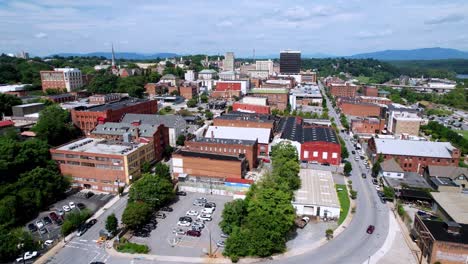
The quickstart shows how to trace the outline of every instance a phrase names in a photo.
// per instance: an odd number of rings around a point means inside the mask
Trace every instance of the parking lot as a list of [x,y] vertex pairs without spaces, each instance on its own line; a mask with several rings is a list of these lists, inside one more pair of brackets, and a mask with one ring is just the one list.
[[63,211],[63,206],[65,205],[69,206],[71,201],[75,204],[75,208],[71,209],[70,207],[70,212],[64,212],[64,217],[71,212],[75,211],[80,210],[77,205],[81,203],[84,205],[83,211],[85,209],[89,209],[92,215],[100,208],[106,204],[114,195],[108,194],[96,194],[86,199],[85,194],[89,191],[82,191],[69,196],[65,199],[58,202],[50,206],[48,211],[41,212],[35,219],[31,221],[26,224],[26,229],[29,230],[27,225],[31,224],[36,225],[36,221],[41,220],[44,225],[42,229],[46,230],[41,232],[39,230],[32,232],[34,239],[42,241],[51,240],[55,241],[60,237],[60,233],[61,227],[54,220],[52,223],[48,224],[45,223],[44,218],[47,217],[50,219],[49,214],[53,212],[57,213],[59,209]]
[[[188,191],[187,196],[180,196],[178,201],[171,205],[173,212],[163,212],[167,217],[164,219],[157,218],[157,223],[154,227],[149,236],[138,233],[132,237],[131,241],[138,243],[143,243],[148,245],[151,250],[151,254],[167,255],[191,257],[199,257],[204,255],[210,251],[210,234],[211,236],[211,246],[213,254],[217,254],[222,252],[222,248],[216,245],[218,241],[224,241],[225,239],[221,237],[221,231],[218,224],[221,220],[221,216],[225,203],[232,200],[232,197],[215,195],[205,195],[198,193],[189,193]],[[179,235],[173,233],[173,229],[181,229],[185,231],[190,230],[190,227],[185,227],[177,226],[180,217],[186,216],[187,211],[192,210],[196,210],[199,214],[204,206],[193,205],[194,200],[200,197],[205,197],[207,201],[216,203],[216,208],[212,216],[212,221],[206,221],[205,226],[201,231],[201,237],[194,237],[181,234]],[[198,217],[190,216],[194,220]]]

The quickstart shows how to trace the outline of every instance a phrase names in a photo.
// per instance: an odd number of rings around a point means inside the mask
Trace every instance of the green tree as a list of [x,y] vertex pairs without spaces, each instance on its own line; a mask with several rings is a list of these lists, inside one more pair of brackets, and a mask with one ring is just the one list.
[[151,167],[152,167],[150,162],[146,161],[142,163],[141,168],[141,172],[144,173],[150,173],[151,171]]
[[85,88],[90,92],[95,93],[99,93],[104,94],[116,92],[117,89],[118,77],[114,75],[110,74],[103,72],[105,73],[102,73],[96,74],[89,84]]
[[182,134],[178,136],[176,142],[177,145],[180,146],[184,146],[186,138],[186,136]]
[[152,210],[151,209],[150,205],[146,204],[145,202],[139,201],[134,202],[129,200],[129,202],[123,213],[122,218],[122,223],[126,225],[130,229],[134,230],[139,227],[148,222],[151,217]]
[[188,100],[187,103],[187,107],[188,107],[192,108],[197,106],[197,102],[196,100],[192,98],[193,99]]
[[7,94],[0,93],[0,121],[3,117],[3,115],[10,116],[12,115],[12,106],[19,105],[23,103],[19,97]]
[[220,222],[220,226],[223,232],[227,234],[231,234],[234,228],[240,228],[242,225],[242,221],[246,212],[246,205],[244,200],[240,199],[237,199],[230,202],[226,203],[224,209],[222,213],[222,221]]
[[171,181],[166,177],[161,176],[157,175],[147,174],[143,174],[142,178],[135,182],[130,189],[129,196],[129,202],[141,201],[148,205],[154,209],[161,207],[166,204],[170,201],[175,197],[174,188]]
[[344,174],[346,175],[350,175],[351,171],[352,171],[352,167],[351,163],[347,161],[345,164],[344,169]]
[[106,220],[105,227],[107,231],[114,235],[116,234],[118,227],[118,221],[115,215],[116,214],[112,214],[108,216]]
[[37,133],[37,137],[48,142],[50,145],[55,146],[63,144],[73,139],[78,137],[80,134],[79,130],[71,123],[70,115],[68,111],[64,110],[57,105],[52,105],[43,109],[40,113],[40,115],[37,123],[32,130]]
[[[5,263],[10,262],[20,255],[24,249],[26,251],[37,250],[37,245],[34,241],[30,233],[22,228],[17,228],[9,230],[0,227],[0,262]],[[18,248],[18,244],[22,244],[22,249]]]
[[172,180],[170,172],[170,170],[169,166],[161,162],[160,162],[156,164],[155,169],[155,174],[159,176],[160,177],[167,179],[170,181]]
[[201,102],[203,103],[207,103],[209,98],[208,97],[206,93],[203,93],[200,97]]
[[214,115],[213,114],[212,112],[208,110],[208,111],[205,112],[205,116],[207,120],[212,120]]

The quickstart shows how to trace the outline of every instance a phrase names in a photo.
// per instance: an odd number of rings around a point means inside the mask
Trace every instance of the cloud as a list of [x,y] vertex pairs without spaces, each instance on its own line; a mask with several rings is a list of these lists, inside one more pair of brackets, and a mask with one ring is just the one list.
[[358,32],[357,36],[358,38],[367,39],[380,38],[388,36],[393,34],[393,31],[389,29],[381,31],[362,31]]
[[465,19],[466,18],[462,15],[458,14],[452,14],[450,15],[443,16],[441,17],[435,18],[425,21],[425,24],[430,25],[442,24],[449,23],[454,23],[459,22]]
[[46,33],[40,32],[36,34],[35,33],[34,37],[40,39],[47,38],[48,35]]

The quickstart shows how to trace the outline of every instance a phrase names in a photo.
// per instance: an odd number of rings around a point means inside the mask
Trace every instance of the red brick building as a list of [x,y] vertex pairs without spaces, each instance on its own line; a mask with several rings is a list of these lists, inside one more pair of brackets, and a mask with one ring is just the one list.
[[461,155],[460,150],[454,147],[448,142],[441,142],[419,141],[410,140],[388,139],[371,138],[368,142],[368,150],[374,163],[382,154],[384,160],[395,159],[396,161],[404,171],[411,172],[416,172],[422,174],[425,168],[430,165],[445,166],[458,166],[458,161]]
[[153,100],[130,98],[124,98],[119,101],[97,106],[89,107],[82,107],[76,108],[71,111],[72,122],[84,132],[87,136],[99,123],[112,122],[118,122],[126,113],[147,114],[154,114],[158,112],[157,101]]
[[268,115],[254,114],[248,113],[234,112],[230,112],[230,113],[222,115],[218,117],[213,120],[213,125],[216,126],[240,127],[263,128],[267,128],[273,130],[276,126],[276,120],[272,116]]
[[225,139],[207,138],[199,138],[201,139],[196,139],[185,142],[184,149],[185,150],[193,152],[206,153],[215,153],[223,155],[238,157],[240,153],[244,155],[248,163],[248,169],[256,168],[258,164],[258,141],[246,140]]
[[270,108],[270,106],[256,105],[252,104],[248,104],[239,102],[235,102],[232,106],[233,107],[233,111],[248,112],[252,113],[265,114],[269,114],[271,113]]
[[282,111],[286,109],[288,105],[289,99],[289,90],[284,88],[256,88],[251,90],[249,94],[250,96],[267,98],[268,102],[268,104],[271,108],[273,111],[273,109],[277,109]]
[[378,104],[389,105],[393,102],[389,99],[384,97],[375,97],[365,96],[361,96],[356,99],[364,103],[369,103]]
[[241,155],[239,157],[209,153],[204,153],[185,151],[176,151],[172,156],[172,165],[174,178],[176,178],[181,174],[186,174],[190,176],[203,177],[208,177],[222,179],[232,178],[237,179],[242,179],[247,171],[247,159]]
[[362,102],[359,98],[348,98],[340,97],[337,101],[337,105],[341,110],[343,114],[360,117],[384,117],[385,115],[386,106],[377,104],[370,103],[366,103]]
[[385,129],[385,121],[384,119],[372,118],[365,118],[363,119],[352,119],[351,122],[351,131],[356,134],[380,134],[381,131]]
[[42,89],[44,92],[49,89],[58,89],[62,90],[62,91],[66,89],[66,85],[65,78],[63,72],[53,71],[41,71],[40,73],[41,77]]
[[330,83],[329,86],[328,85],[331,94],[336,97],[355,97],[358,89],[359,89],[359,86],[353,84],[347,83],[344,84]]
[[42,98],[50,101],[56,103],[63,103],[68,102],[75,101],[77,97],[73,94],[68,93],[64,94],[60,94],[54,95],[42,96]]
[[378,89],[374,86],[365,86],[363,87],[362,88],[362,94],[365,96],[378,97]]
[[160,95],[168,93],[170,85],[168,84],[170,83],[147,83],[144,87],[146,91],[146,92],[149,96],[153,96]]
[[179,87],[180,96],[184,97],[186,99],[191,99],[196,95],[198,95],[198,87],[194,85],[183,85]]

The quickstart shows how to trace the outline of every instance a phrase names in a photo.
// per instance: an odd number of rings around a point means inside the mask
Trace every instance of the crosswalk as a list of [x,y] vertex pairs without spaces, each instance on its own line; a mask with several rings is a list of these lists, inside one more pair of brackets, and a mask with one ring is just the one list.
[[[51,263],[59,264],[72,263],[69,261],[73,260],[73,263],[83,263],[98,262],[102,262],[106,263],[110,256],[105,250],[105,244],[98,245],[96,240],[78,239],[80,240],[71,241],[64,245],[66,251],[70,251],[64,254],[60,256],[55,256]],[[61,258],[61,256],[66,257],[67,258]]]

